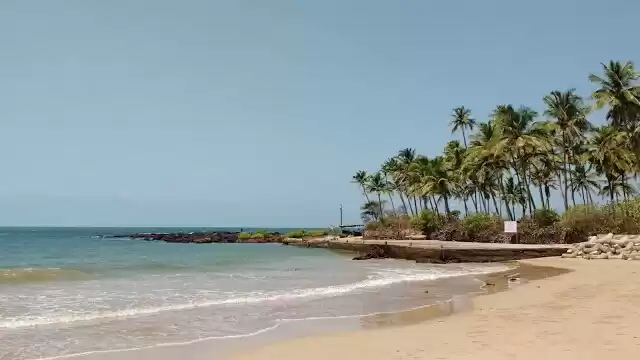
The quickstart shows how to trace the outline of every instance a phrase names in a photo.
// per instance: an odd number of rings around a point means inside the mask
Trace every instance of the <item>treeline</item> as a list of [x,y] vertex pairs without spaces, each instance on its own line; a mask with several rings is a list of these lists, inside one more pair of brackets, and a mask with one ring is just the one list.
[[[539,209],[551,209],[553,196],[559,193],[562,198],[562,207],[565,211],[578,204],[595,205],[598,195],[613,204],[637,194],[633,182],[640,169],[640,73],[636,71],[632,62],[611,61],[602,65],[601,73],[589,75],[588,80],[598,88],[586,97],[577,94],[575,89],[552,91],[543,97],[544,109],[539,112],[527,106],[497,105],[485,122],[475,120],[470,109],[463,106],[453,109],[450,122],[452,133],[462,133],[462,142],[455,140],[449,141],[440,155],[430,157],[417,154],[413,148],[403,149],[385,161],[376,172],[357,171],[352,180],[358,185],[366,200],[361,215],[365,222],[384,221],[385,216],[404,214],[415,217],[424,209],[444,217],[482,213],[513,220],[533,215]],[[587,118],[595,110],[602,110],[607,124],[595,127]],[[461,205],[458,210],[451,209],[455,202]]]

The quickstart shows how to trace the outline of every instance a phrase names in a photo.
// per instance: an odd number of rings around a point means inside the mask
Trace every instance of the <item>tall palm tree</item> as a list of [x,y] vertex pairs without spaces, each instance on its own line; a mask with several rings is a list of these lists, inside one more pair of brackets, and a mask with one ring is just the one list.
[[544,114],[555,119],[554,129],[557,133],[557,140],[562,150],[562,156],[564,181],[563,192],[562,192],[565,210],[568,210],[568,196],[571,172],[570,165],[573,159],[570,150],[575,143],[583,141],[585,137],[586,132],[590,131],[592,127],[586,117],[588,113],[588,108],[584,103],[582,98],[575,93],[575,89],[570,89],[564,92],[553,91],[544,97],[543,101],[547,107]]
[[473,130],[476,123],[475,119],[471,117],[471,110],[462,106],[453,109],[452,119],[449,126],[452,126],[452,133],[456,133],[459,129],[462,133],[465,148],[467,148],[467,143],[465,129]]
[[[406,195],[410,210],[416,216],[418,212],[418,207],[417,200],[413,191],[416,185],[417,178],[411,176],[410,170],[417,158],[415,149],[410,148],[406,148],[399,151],[396,157],[398,159],[401,176],[401,183]],[[411,203],[413,199],[413,209]]]
[[551,148],[551,133],[549,123],[535,121],[537,113],[530,108],[523,106],[517,109],[510,105],[500,105],[493,111],[493,116],[496,122],[497,140],[492,148],[495,154],[503,153],[507,155],[512,163],[513,168],[520,184],[523,192],[528,201],[530,214],[536,208],[530,191],[527,171],[530,165],[527,160],[543,151],[549,151]]
[[368,175],[366,171],[360,170],[356,172],[356,173],[352,178],[352,183],[354,183],[359,184],[368,204],[370,201],[366,190],[368,179]]
[[384,216],[383,203],[381,198],[381,194],[387,190],[387,182],[379,171],[369,176],[367,187],[368,191],[376,194],[378,199],[378,203],[380,206],[380,221],[384,221]]
[[393,196],[396,191],[402,203],[405,213],[406,211],[406,204],[400,184],[401,172],[400,174],[401,168],[397,158],[389,158],[382,164],[381,171],[387,181],[387,193],[391,202],[394,213],[396,209],[393,200]]

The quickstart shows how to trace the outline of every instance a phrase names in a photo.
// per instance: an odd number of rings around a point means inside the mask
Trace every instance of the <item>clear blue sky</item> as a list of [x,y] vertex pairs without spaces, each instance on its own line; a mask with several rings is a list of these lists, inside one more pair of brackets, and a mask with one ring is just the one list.
[[301,1],[228,0],[7,0],[0,3],[0,225],[104,225],[319,226],[338,222],[338,204],[345,205],[345,222],[357,222],[361,195],[349,179],[357,169],[376,170],[381,162],[405,146],[428,155],[437,154],[451,137],[448,123],[452,107],[468,106],[481,121],[497,103],[527,104],[542,111],[541,97],[550,90],[575,87],[584,95],[593,89],[586,76],[600,70],[599,61],[640,59],[636,28],[640,2],[629,0],[539,0],[535,1],[481,0],[419,1],[343,0]]

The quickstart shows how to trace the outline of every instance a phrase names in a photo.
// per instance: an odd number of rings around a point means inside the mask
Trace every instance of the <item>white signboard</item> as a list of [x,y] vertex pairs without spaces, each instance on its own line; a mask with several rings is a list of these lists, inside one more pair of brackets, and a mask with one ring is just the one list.
[[504,232],[507,233],[517,233],[517,221],[504,221]]

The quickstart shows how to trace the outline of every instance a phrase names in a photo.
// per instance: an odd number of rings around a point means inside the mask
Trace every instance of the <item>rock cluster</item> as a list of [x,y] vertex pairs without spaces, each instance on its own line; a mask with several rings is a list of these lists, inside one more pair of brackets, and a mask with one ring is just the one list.
[[212,231],[214,232],[169,233],[140,233],[120,235],[114,235],[110,237],[119,238],[128,238],[145,240],[150,241],[162,241],[172,243],[239,243],[237,242],[250,243],[279,242],[281,239],[281,234],[276,232],[267,234],[260,238],[239,240],[238,236],[239,232]]
[[572,249],[567,250],[562,256],[564,258],[603,259],[638,260],[640,260],[640,235],[614,235],[610,233],[605,235],[590,236],[587,242],[574,244]]

